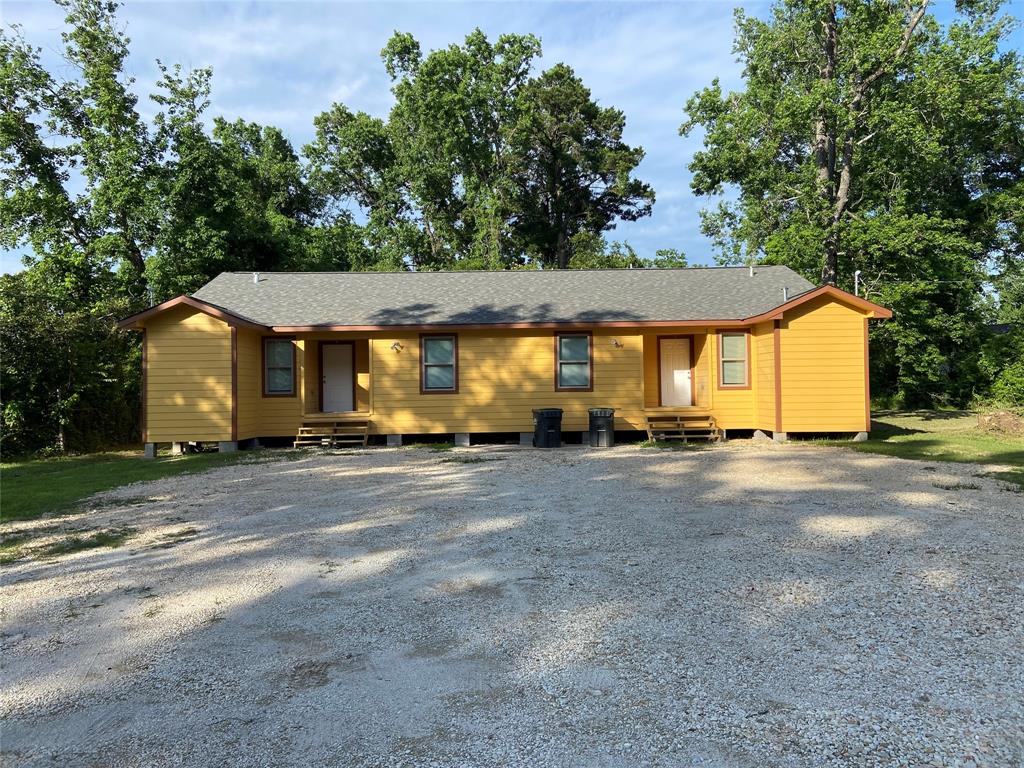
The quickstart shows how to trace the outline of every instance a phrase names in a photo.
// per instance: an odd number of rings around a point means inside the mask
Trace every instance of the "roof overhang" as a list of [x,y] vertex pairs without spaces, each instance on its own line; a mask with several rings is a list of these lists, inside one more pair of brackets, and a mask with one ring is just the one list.
[[326,324],[318,325],[280,325],[270,326],[261,324],[199,299],[183,295],[154,306],[119,321],[118,325],[123,328],[142,329],[147,319],[178,306],[186,306],[221,320],[230,326],[248,328],[275,333],[356,332],[419,330],[550,329],[582,329],[596,327],[620,328],[643,327],[742,327],[783,318],[786,312],[822,296],[829,297],[863,311],[871,318],[890,318],[893,311],[830,285],[826,285],[803,293],[766,312],[751,317],[691,320],[635,321],[603,321],[599,320],[470,324],[421,323],[403,324],[363,325]]
[[129,329],[140,329],[144,327],[145,321],[154,316],[178,306],[186,306],[221,320],[230,326],[250,328],[270,332],[271,328],[235,314],[225,309],[201,300],[186,295],[182,295],[151,307],[147,309],[118,321],[118,327]]
[[746,319],[746,323],[755,323],[770,320],[782,319],[784,313],[821,296],[827,296],[865,312],[869,318],[892,318],[892,311],[886,308],[831,285],[826,285],[808,291],[793,298],[773,309],[760,315]]

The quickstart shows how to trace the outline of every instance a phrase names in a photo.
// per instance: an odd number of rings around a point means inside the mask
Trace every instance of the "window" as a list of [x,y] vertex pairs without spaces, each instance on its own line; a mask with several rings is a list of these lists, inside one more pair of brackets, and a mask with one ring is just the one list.
[[295,349],[291,338],[263,338],[263,396],[293,396],[295,392]]
[[720,371],[720,387],[744,387],[749,386],[748,375],[748,334],[744,332],[719,333]]
[[458,352],[457,337],[453,335],[421,335],[421,393],[454,393],[458,391],[458,377],[457,370]]
[[555,335],[556,373],[556,390],[590,390],[592,386],[591,365],[591,338],[590,334]]

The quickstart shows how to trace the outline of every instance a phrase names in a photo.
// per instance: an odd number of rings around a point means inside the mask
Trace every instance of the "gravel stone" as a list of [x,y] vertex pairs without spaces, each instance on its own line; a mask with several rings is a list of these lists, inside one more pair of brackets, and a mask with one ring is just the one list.
[[[91,512],[61,519],[63,527],[130,526],[140,532],[119,549],[83,551],[54,561],[19,561],[3,568],[1,705],[3,765],[32,766],[598,766],[1017,766],[1024,760],[1024,498],[977,466],[913,462],[817,446],[732,442],[706,450],[477,447],[439,453],[424,449],[374,449],[326,453],[262,452],[239,465],[119,489],[96,497]],[[54,525],[50,520],[6,524],[4,532]]]

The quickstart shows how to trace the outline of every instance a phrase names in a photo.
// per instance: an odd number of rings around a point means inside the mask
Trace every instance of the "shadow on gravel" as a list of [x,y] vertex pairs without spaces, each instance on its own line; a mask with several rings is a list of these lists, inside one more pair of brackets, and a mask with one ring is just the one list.
[[[1009,577],[1021,547],[986,509],[997,491],[948,492],[934,486],[947,471],[833,450],[785,452],[748,446],[695,452],[479,449],[440,456],[426,451],[370,452],[227,469],[207,476],[212,487],[195,497],[167,482],[170,498],[136,513],[140,527],[168,520],[194,531],[171,547],[82,555],[57,564],[21,564],[7,574],[4,754],[30,761],[57,757],[193,764],[360,765],[474,762],[488,766],[508,758],[553,765],[810,764],[855,748],[872,760],[919,755],[904,721],[928,725],[936,754],[958,749],[964,711],[988,711],[978,739],[1006,755],[1017,674],[1005,666],[1019,626]],[[453,455],[486,459],[453,463]]]

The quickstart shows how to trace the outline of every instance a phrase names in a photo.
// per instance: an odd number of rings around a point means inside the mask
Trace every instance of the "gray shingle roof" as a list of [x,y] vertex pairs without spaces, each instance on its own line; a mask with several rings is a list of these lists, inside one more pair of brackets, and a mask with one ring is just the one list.
[[381,273],[370,272],[290,273],[261,273],[257,284],[250,273],[223,273],[195,293],[196,298],[263,325],[282,326],[311,326],[330,325],[363,326],[578,322],[651,322],[737,320],[759,315],[782,304],[785,287],[790,299],[816,286],[784,266],[760,266],[751,277],[746,267],[672,269]]

